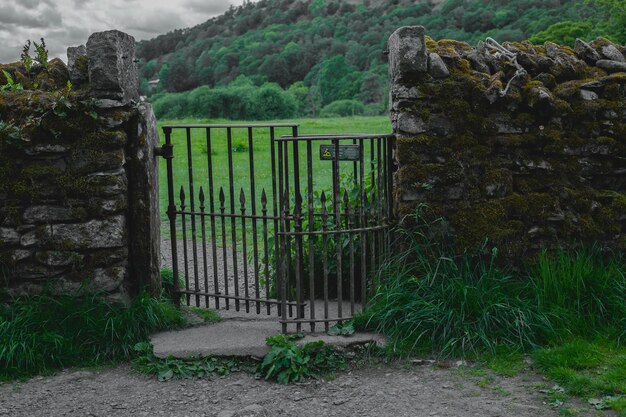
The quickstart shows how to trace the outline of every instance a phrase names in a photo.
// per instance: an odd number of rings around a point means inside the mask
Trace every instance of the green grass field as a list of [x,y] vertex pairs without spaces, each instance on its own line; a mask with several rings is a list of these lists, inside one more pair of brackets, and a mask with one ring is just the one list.
[[[270,121],[266,123],[298,123],[299,135],[356,133],[361,134],[386,134],[391,132],[391,125],[386,115],[377,117],[360,117],[317,119],[281,120]],[[244,190],[246,202],[246,214],[250,214],[251,206],[250,173],[248,137],[247,129],[233,129],[232,145],[233,151],[233,167],[235,211],[240,214],[240,190]],[[257,214],[261,211],[261,192],[265,188],[268,200],[272,202],[272,177],[269,129],[253,129],[253,151]],[[229,175],[226,129],[217,129],[211,132],[211,152],[214,180],[215,211],[219,211],[219,194],[220,186],[224,188],[226,212],[230,212]],[[206,195],[205,205],[209,210],[208,161],[206,134],[205,129],[192,129],[191,142],[191,155],[195,200],[195,210],[199,211],[198,193],[201,185]],[[172,141],[174,147],[173,174],[177,208],[180,208],[179,192],[182,185],[186,195],[186,205],[189,209],[189,169],[185,129],[173,129],[172,134]],[[313,149],[314,190],[330,189],[331,181],[331,163],[319,159],[319,144],[315,143]],[[168,203],[166,161],[160,160],[160,200],[163,236],[169,236],[169,224],[166,213]],[[219,120],[186,120],[159,120],[158,126],[162,144],[165,140],[162,128],[163,125],[191,124],[248,123]],[[299,152],[301,164],[301,175],[305,175],[306,147],[301,145]],[[276,136],[291,135],[291,128],[276,128]],[[352,166],[352,162],[341,163],[341,170]],[[181,236],[179,224],[177,235]],[[271,202],[268,206],[271,215]],[[366,153],[366,160],[370,156]]]

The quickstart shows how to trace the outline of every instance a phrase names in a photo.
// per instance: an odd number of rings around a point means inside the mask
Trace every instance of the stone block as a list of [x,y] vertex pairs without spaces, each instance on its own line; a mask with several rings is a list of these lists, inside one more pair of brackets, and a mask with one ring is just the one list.
[[125,164],[125,157],[123,149],[109,150],[106,152],[95,152],[91,149],[78,150],[72,154],[71,164],[73,172],[78,173],[87,173],[99,171],[105,171],[118,170]]
[[84,257],[77,252],[67,251],[38,251],[35,256],[36,260],[43,265],[57,267],[73,265],[77,265],[81,263]]
[[602,56],[609,60],[620,62],[626,62],[626,60],[622,54],[616,46],[612,44],[608,44],[603,46],[602,46],[601,50]]
[[424,98],[424,94],[419,91],[416,87],[409,87],[397,84],[393,84],[391,93],[393,100],[402,99],[409,101]]
[[83,45],[67,48],[67,62],[70,80],[74,86],[79,86],[89,81],[89,77],[87,62],[88,62],[87,55],[87,48]]
[[598,60],[603,59],[598,52],[586,42],[580,39],[576,39],[575,46],[575,51],[578,57],[588,63],[588,64],[595,65]]
[[2,227],[0,230],[0,246],[7,246],[19,244],[20,240],[20,235],[15,229],[11,228]]
[[427,72],[428,67],[428,57],[427,48],[425,42],[425,31],[423,27],[419,26],[411,26],[409,27],[403,27],[395,31],[390,37],[388,43],[390,77],[393,83]]
[[91,275],[86,277],[90,280],[90,287],[97,291],[112,292],[119,288],[126,278],[127,272],[126,268],[121,266],[117,266],[115,267],[94,269]]
[[70,208],[64,207],[46,205],[30,206],[25,210],[22,217],[24,222],[29,224],[38,223],[57,223],[70,221],[75,219]]
[[128,105],[132,100],[138,100],[139,96],[138,87],[138,74],[135,62],[135,39],[131,36],[117,30],[111,30],[92,34],[89,38],[86,46],[88,61],[90,87],[93,97],[99,99],[107,99],[119,101]]
[[424,120],[417,116],[407,113],[401,113],[398,117],[397,123],[397,127],[398,131],[409,134],[416,134],[425,133],[427,130],[427,125]]
[[124,169],[112,172],[101,172],[90,174],[86,176],[87,183],[96,190],[99,196],[108,197],[119,196],[128,192],[128,182],[127,175]]
[[596,66],[610,73],[621,72],[626,72],[626,62],[621,62],[610,60],[603,59],[596,62]]
[[119,215],[103,220],[92,220],[86,223],[66,224],[59,224],[47,226],[43,226],[22,236],[21,241],[22,246],[28,247],[36,245],[55,246],[62,244],[74,248],[87,249],[110,248],[121,247],[125,245],[126,229],[126,223],[124,215]]
[[438,53],[430,53],[428,63],[428,73],[434,78],[440,79],[449,77],[450,73],[445,63]]

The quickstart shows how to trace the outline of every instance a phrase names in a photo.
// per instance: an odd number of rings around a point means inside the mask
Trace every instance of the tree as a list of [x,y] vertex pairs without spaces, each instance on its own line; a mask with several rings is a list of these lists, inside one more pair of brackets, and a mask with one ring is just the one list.
[[336,56],[323,62],[319,72],[319,80],[318,82],[323,103],[327,104],[337,100],[352,98],[357,91],[354,91],[353,81],[350,76],[356,71],[349,66],[343,56]]
[[626,43],[626,2],[623,0],[588,0],[588,4],[598,6],[604,16],[605,20],[599,22],[599,30],[605,35],[615,40],[620,43]]
[[364,77],[361,85],[361,89],[357,97],[365,104],[374,103],[380,103],[384,100],[385,90],[385,85],[378,75],[371,73],[367,73]]
[[529,39],[532,43],[541,44],[548,41],[564,45],[574,46],[576,38],[587,39],[592,38],[593,26],[592,22],[584,21],[575,22],[569,21],[564,21],[552,25],[545,30],[536,34]]

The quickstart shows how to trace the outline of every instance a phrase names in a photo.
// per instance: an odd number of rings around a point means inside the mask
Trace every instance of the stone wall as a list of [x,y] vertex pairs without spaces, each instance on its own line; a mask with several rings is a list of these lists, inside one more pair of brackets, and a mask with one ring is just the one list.
[[391,117],[397,140],[396,208],[400,217],[413,213],[417,205],[426,204],[426,218],[443,217],[459,248],[473,248],[488,238],[509,261],[516,262],[530,257],[541,248],[576,242],[596,242],[620,250],[626,249],[626,48],[601,38],[589,43],[578,40],[574,49],[553,44],[533,45],[527,42],[498,44],[489,40],[474,47],[451,40],[434,41],[426,36],[422,27],[404,27],[395,32],[389,40],[391,91]]
[[[159,145],[156,124],[150,105],[139,102],[133,38],[118,30],[92,34],[85,47],[68,48],[68,66],[58,59],[50,62],[47,69],[38,66],[27,72],[21,63],[1,65],[24,89],[0,92],[0,268],[10,295],[38,292],[45,288],[58,292],[71,292],[84,286],[108,293],[111,299],[126,300],[144,286],[153,292],[159,291],[159,223],[157,162],[153,150]],[[0,71],[0,86],[7,81]]]

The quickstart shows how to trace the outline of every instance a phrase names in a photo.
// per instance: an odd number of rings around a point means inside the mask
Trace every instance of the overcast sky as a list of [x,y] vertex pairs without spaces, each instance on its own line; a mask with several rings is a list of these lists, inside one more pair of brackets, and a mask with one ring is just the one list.
[[240,5],[244,0],[0,0],[0,64],[19,60],[22,47],[28,39],[38,41],[42,36],[45,40],[52,58],[58,56],[66,60],[65,53],[67,47],[85,44],[89,35],[94,32],[112,29],[116,29],[129,33],[138,40],[148,39],[173,29],[193,26],[225,11],[231,4]]

